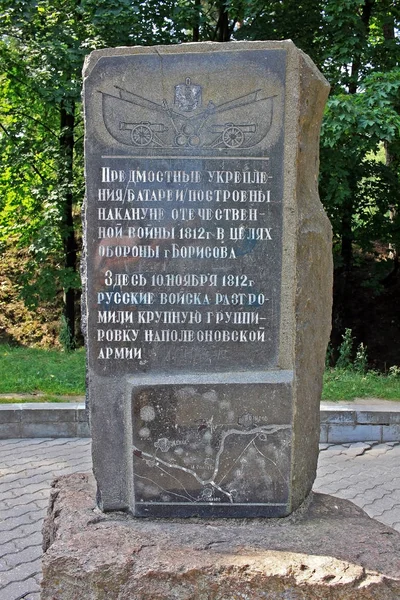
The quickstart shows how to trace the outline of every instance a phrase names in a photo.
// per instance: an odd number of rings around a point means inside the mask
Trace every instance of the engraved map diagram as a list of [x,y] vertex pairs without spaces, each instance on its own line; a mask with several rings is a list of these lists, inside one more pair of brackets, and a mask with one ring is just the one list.
[[235,504],[258,503],[286,503],[288,495],[288,474],[290,470],[290,425],[285,423],[270,423],[266,412],[265,401],[254,406],[254,398],[246,407],[246,402],[208,386],[204,388],[186,386],[178,389],[172,388],[142,390],[133,397],[133,452],[136,501],[144,503],[222,503]]

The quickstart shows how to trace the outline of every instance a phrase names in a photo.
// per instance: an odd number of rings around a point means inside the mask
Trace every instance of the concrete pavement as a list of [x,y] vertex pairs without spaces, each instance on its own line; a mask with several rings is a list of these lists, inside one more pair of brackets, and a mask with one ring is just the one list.
[[[0,600],[40,600],[42,523],[47,507],[51,481],[56,475],[90,471],[91,467],[90,438],[37,438],[33,439],[12,439],[0,440]],[[360,442],[337,445],[322,444],[317,477],[314,487],[315,491],[349,499],[362,508],[372,517],[400,531],[400,442]]]
[[42,538],[41,531],[43,519],[46,513],[49,498],[50,484],[55,474],[67,474],[78,471],[86,472],[91,469],[90,438],[79,439],[21,439],[5,440],[0,442],[0,600],[39,600],[39,592],[41,573]]

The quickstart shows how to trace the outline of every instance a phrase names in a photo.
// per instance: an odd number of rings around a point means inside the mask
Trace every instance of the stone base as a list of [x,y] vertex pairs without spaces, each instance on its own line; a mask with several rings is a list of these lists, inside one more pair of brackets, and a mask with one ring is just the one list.
[[95,506],[95,486],[93,478],[85,474],[75,474],[54,480],[48,513],[44,526],[43,578],[41,600],[286,600],[394,600],[400,598],[400,534],[370,518],[352,503],[322,494],[315,494],[295,513],[284,519],[229,520],[225,519],[156,520],[133,518],[121,513],[102,514]]

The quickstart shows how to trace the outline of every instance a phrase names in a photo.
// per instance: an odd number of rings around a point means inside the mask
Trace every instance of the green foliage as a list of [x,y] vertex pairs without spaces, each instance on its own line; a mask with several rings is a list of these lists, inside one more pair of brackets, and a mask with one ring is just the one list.
[[351,367],[352,363],[353,340],[352,331],[348,327],[342,337],[342,342],[338,349],[339,355],[336,365],[337,369],[347,369]]
[[7,243],[0,244],[0,340],[16,344],[45,347],[57,345],[59,322],[59,316],[62,305],[62,297],[59,291],[46,301],[43,297],[38,305],[30,307],[23,301],[22,296],[23,288],[20,283],[21,273],[24,273],[30,263],[28,251],[17,247],[12,237]]
[[359,373],[366,373],[368,369],[368,362],[367,349],[365,345],[361,342],[357,348],[356,355],[354,361],[354,370]]
[[[0,175],[0,244],[12,240],[29,258],[14,281],[15,287],[29,306],[39,306],[42,302],[79,288],[80,208],[83,197],[83,128],[80,103],[81,73],[84,59],[91,50],[109,46],[171,44],[187,41],[221,39],[222,22],[226,21],[225,39],[290,39],[310,56],[329,80],[332,89],[325,113],[321,139],[321,198],[333,225],[337,265],[347,271],[351,268],[353,247],[369,252],[377,239],[389,250],[400,246],[400,42],[400,6],[389,0],[305,0],[300,3],[294,0],[162,0],[3,0],[0,15],[1,36],[0,41],[0,154],[2,169]],[[378,152],[386,153],[383,161],[376,158]]]
[[[38,306],[41,302],[52,299],[62,290],[71,285],[71,270],[65,263],[65,241],[69,234],[65,222],[67,196],[71,192],[78,216],[82,193],[82,177],[73,177],[81,167],[82,144],[77,141],[74,148],[75,167],[68,164],[61,141],[63,136],[60,112],[63,107],[78,116],[74,103],[80,92],[80,71],[84,52],[76,53],[77,24],[72,13],[65,16],[65,5],[53,4],[53,11],[47,2],[5,2],[0,19],[3,35],[0,41],[0,58],[4,73],[0,83],[3,100],[0,104],[0,154],[5,170],[0,178],[1,205],[0,220],[0,241],[10,240],[28,252],[29,258],[15,283],[28,306]],[[79,278],[75,272],[72,286],[79,288]]]
[[62,315],[61,320],[59,339],[61,346],[66,353],[69,353],[75,350],[75,341],[73,338],[69,325],[66,320],[64,315]]
[[240,28],[235,30],[235,39],[274,40],[291,39],[296,45],[311,55],[316,63],[320,65],[322,61],[321,51],[323,47],[321,37],[324,21],[323,3],[313,0],[305,0],[300,3],[296,0],[272,0],[268,2],[261,0],[248,0],[240,5],[241,10],[237,8],[237,3],[229,2],[228,5],[233,13],[240,15]]
[[[80,290],[78,267],[80,240],[80,211],[84,190],[83,165],[83,129],[80,100],[82,83],[81,74],[85,56],[93,49],[107,46],[182,42],[190,38],[189,24],[192,6],[179,0],[137,2],[129,0],[4,0],[0,14],[0,62],[2,66],[0,80],[0,155],[2,166],[0,177],[0,243],[11,240],[29,253],[29,259],[16,281],[16,286],[27,305],[31,307],[56,296],[61,291]],[[67,323],[71,332],[74,323]]]
[[[370,0],[333,0],[296,2],[291,0],[264,2],[260,0],[249,0],[243,4],[243,17],[241,27],[235,33],[236,39],[291,39],[311,57],[327,78],[332,87],[331,95],[326,108],[321,137],[320,188],[321,198],[333,225],[335,243],[339,248],[337,266],[351,267],[351,246],[356,245],[369,252],[373,241],[379,240],[389,245],[400,246],[400,225],[399,221],[400,183],[399,179],[400,159],[400,44],[399,40],[400,18],[400,7],[389,1],[370,2]],[[378,163],[374,157],[383,142],[390,151],[390,160]]]
[[375,153],[379,151],[382,141],[389,144],[400,138],[400,114],[396,105],[400,92],[400,69],[394,69],[389,73],[376,73],[366,76],[360,84],[359,93],[355,94],[340,93],[330,98],[326,108],[321,140],[321,176],[320,181],[322,198],[333,226],[336,240],[340,241],[343,233],[343,217],[347,211],[351,226],[351,240],[364,250],[371,250],[372,241],[378,240],[396,245],[400,243],[400,232],[398,216],[394,218],[390,211],[398,205],[400,189],[398,172],[393,164],[388,165],[376,160]]
[[325,358],[325,369],[326,369],[330,368],[333,364],[333,347],[331,343],[329,343],[327,347]]
[[[354,338],[352,334],[352,330],[346,327],[345,332],[342,336],[342,342],[337,350],[339,355],[335,365],[336,369],[343,371],[354,371],[362,374],[367,372],[368,368],[368,358],[366,346],[361,342],[357,347],[355,356],[353,361],[353,352]],[[332,355],[332,348],[330,345],[330,358]],[[331,363],[331,361],[325,364],[328,368]]]
[[396,365],[394,365],[389,368],[388,377],[393,378],[399,378],[400,380],[400,367]]

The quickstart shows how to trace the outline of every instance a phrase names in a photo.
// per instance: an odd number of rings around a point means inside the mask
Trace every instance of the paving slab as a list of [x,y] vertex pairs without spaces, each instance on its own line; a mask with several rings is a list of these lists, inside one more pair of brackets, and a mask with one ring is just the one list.
[[[77,472],[87,472],[91,470],[91,443],[90,438],[36,439],[0,439],[0,600],[39,600],[41,569],[41,529],[48,502],[51,482],[56,475]],[[317,477],[314,486],[315,491],[350,500],[365,510],[367,514],[400,532],[400,442],[382,443],[371,441],[365,442],[338,444],[321,444]]]

